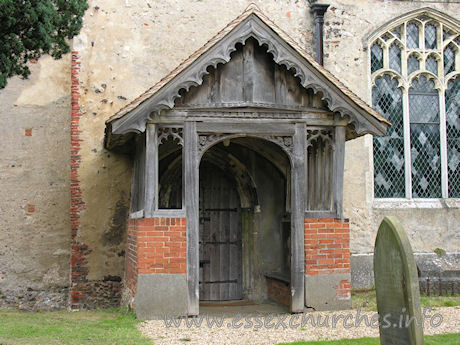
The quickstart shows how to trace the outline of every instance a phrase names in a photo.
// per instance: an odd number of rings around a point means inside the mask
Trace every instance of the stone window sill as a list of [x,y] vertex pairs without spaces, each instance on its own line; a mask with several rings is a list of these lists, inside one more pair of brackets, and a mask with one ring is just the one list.
[[373,209],[460,209],[460,198],[449,198],[445,199],[441,198],[425,199],[417,199],[395,198],[384,198],[380,199],[374,199],[373,204]]
[[[153,217],[162,217],[179,218],[183,218],[187,215],[185,209],[159,209],[161,210],[157,210],[153,213]],[[130,217],[131,219],[135,219],[144,218],[144,210],[140,210],[140,211],[130,213]]]

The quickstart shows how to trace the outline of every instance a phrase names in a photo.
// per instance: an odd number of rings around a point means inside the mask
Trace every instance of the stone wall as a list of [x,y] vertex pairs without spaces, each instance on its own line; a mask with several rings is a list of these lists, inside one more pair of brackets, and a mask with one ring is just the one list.
[[6,88],[0,91],[0,136],[1,140],[0,161],[0,308],[11,307],[32,310],[54,310],[64,308],[68,305],[69,293],[69,242],[70,234],[69,213],[70,196],[69,192],[70,82],[70,54],[57,61],[47,56],[30,64],[32,73],[29,79],[10,78]]

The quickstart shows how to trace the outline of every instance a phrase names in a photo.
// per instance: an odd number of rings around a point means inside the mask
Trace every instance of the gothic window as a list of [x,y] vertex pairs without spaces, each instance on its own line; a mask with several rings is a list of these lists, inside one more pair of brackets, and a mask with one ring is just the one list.
[[374,194],[376,198],[460,198],[460,29],[450,21],[443,22],[426,13],[401,20],[372,38],[370,46],[370,66],[372,78],[372,99],[373,107],[385,116],[392,124],[385,137],[374,137]]

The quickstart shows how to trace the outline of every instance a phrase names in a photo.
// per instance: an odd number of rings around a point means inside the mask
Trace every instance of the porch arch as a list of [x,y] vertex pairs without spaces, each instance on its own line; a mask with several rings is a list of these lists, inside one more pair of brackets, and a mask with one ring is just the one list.
[[[200,160],[199,191],[200,281],[199,285],[200,291],[199,299],[206,301],[227,300],[229,295],[236,299],[242,299],[260,302],[270,299],[268,277],[276,276],[285,277],[287,285],[289,282],[291,258],[290,253],[291,222],[290,203],[285,201],[291,197],[290,177],[291,161],[288,155],[279,145],[262,138],[248,134],[239,136],[233,135],[231,141],[227,141],[228,136],[223,136],[204,151]],[[221,188],[230,188],[226,183],[216,184],[222,172],[234,183],[240,197],[241,208],[236,209],[230,198],[222,198]],[[243,200],[248,194],[252,194],[250,188],[257,188],[257,202],[248,203]],[[251,176],[252,186],[241,184],[241,173],[246,173]],[[283,304],[289,303],[290,295],[282,300]],[[282,157],[275,165],[273,160]],[[232,244],[224,243],[231,238]],[[224,218],[228,223],[221,223]]]
[[[188,297],[188,315],[199,315],[199,165],[201,158],[200,147],[204,141],[205,145],[209,140],[198,141],[200,136],[212,137],[218,139],[211,142],[223,141],[226,136],[221,133],[198,130],[196,122],[189,121],[184,124],[185,160],[185,201],[187,205],[186,213],[187,223],[187,275]],[[305,163],[306,147],[306,126],[302,122],[287,127],[286,133],[280,136],[292,137],[291,176],[291,253],[292,257],[291,264],[291,303],[290,308],[291,312],[302,312],[304,308],[304,275],[305,269],[304,246],[303,242],[304,236],[305,187],[306,179]],[[273,131],[270,125],[260,125],[256,131],[250,128],[238,128],[238,133],[230,134],[236,137],[247,136],[271,136]]]
[[[222,166],[222,170],[227,170],[235,181],[240,199],[240,206],[243,208],[253,208],[260,204],[259,203],[257,188],[253,178],[245,165],[235,156],[221,152],[221,154],[213,153],[213,159],[216,165]],[[172,188],[167,187],[178,183],[179,178],[182,167],[182,161],[179,159],[175,159],[168,167],[164,173],[160,177],[160,183],[161,189],[168,191]],[[213,146],[209,147],[206,152],[211,153],[209,150],[219,143],[217,141]],[[159,197],[164,197],[169,200],[167,195],[165,196],[159,195]]]

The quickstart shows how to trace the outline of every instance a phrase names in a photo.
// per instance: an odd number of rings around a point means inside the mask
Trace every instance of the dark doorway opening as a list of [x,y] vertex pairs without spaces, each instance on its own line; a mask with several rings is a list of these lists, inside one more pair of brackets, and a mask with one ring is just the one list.
[[200,277],[199,281],[200,293],[200,301],[221,301],[242,299],[242,245],[241,210],[239,197],[234,180],[217,166],[207,162],[203,162],[200,166],[200,206],[199,249]]
[[[270,278],[282,276],[288,286],[290,279],[290,242],[291,226],[289,204],[290,161],[286,154],[275,144],[259,138],[245,137],[234,137],[215,145],[205,152],[201,159],[199,183],[199,293],[201,301],[231,301],[241,300],[260,303],[273,299],[270,293]],[[290,303],[290,293],[286,293],[285,300]]]

